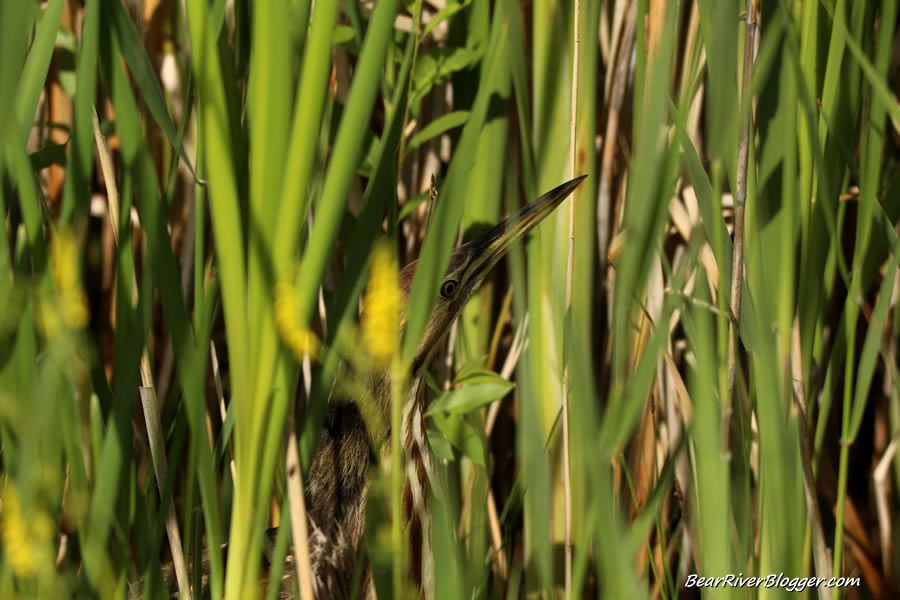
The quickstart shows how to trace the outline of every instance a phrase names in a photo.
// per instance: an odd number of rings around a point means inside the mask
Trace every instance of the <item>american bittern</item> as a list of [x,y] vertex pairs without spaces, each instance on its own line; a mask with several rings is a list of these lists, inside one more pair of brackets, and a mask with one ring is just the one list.
[[[406,467],[406,483],[403,496],[403,514],[405,530],[410,543],[411,575],[422,597],[433,598],[433,564],[430,546],[430,501],[433,459],[426,435],[424,373],[436,350],[473,292],[515,241],[525,235],[569,196],[586,176],[581,176],[555,188],[476,239],[461,246],[453,252],[412,364],[403,415],[401,437]],[[374,440],[356,402],[332,401],[329,406],[307,479],[306,502],[310,532],[310,553],[316,597],[320,599],[375,598],[374,586],[363,546],[369,467],[390,448],[388,432]],[[390,415],[391,385],[389,374],[375,374],[368,382],[377,410],[384,415]],[[416,267],[415,260],[400,271],[400,285],[407,300]],[[166,576],[170,590],[174,591],[174,577]],[[405,313],[401,319],[401,328],[405,327]]]
[[[406,476],[403,498],[405,531],[410,542],[411,574],[424,597],[433,597],[433,563],[430,548],[430,499],[433,459],[425,432],[425,392],[424,373],[436,350],[473,292],[514,242],[525,234],[549,214],[578,186],[585,176],[581,176],[555,188],[473,241],[466,243],[453,252],[439,290],[439,296],[431,312],[412,364],[402,421],[401,442],[405,454]],[[310,551],[317,598],[348,598],[354,595],[354,573],[363,572],[358,591],[358,597],[374,597],[374,588],[362,547],[365,525],[368,468],[383,447],[389,447],[387,436],[373,440],[356,402],[331,402],[309,473],[306,499],[311,527]],[[370,387],[378,412],[390,416],[391,383],[387,373],[371,377]],[[407,300],[417,264],[415,260],[400,271],[400,285]],[[401,327],[405,326],[405,314],[401,320]]]

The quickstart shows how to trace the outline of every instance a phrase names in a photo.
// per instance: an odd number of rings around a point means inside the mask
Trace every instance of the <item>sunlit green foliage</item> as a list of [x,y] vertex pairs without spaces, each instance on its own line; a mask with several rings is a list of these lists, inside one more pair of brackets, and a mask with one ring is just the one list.
[[[900,591],[900,369],[900,245],[900,43],[896,0],[782,2],[615,0],[332,0],[1,0],[0,5],[0,478],[0,598],[160,598],[192,588],[194,598],[275,598],[279,587],[259,585],[265,564],[276,582],[289,564],[286,590],[301,590],[293,567],[307,550],[292,539],[291,520],[300,518],[285,462],[290,431],[296,433],[302,473],[307,472],[330,397],[356,397],[372,431],[383,431],[400,414],[374,415],[366,387],[371,369],[389,369],[398,398],[453,248],[559,183],[587,173],[580,188],[511,253],[472,298],[428,373],[428,436],[438,461],[433,527],[438,598],[563,597],[676,598],[690,575],[861,577],[863,590],[808,588],[805,597],[895,597]],[[399,520],[400,481],[378,465],[372,469],[366,548],[380,597],[404,598],[412,590]],[[418,258],[403,334],[383,339],[396,322],[396,268]],[[719,588],[702,591],[708,597],[781,596],[786,590]],[[732,293],[736,250],[743,249],[741,294]],[[735,235],[736,205],[747,195],[743,233]],[[574,212],[572,276],[567,280],[570,210]],[[227,544],[231,563],[214,550],[201,570],[202,550]],[[358,308],[383,299],[377,323]],[[748,16],[757,32],[747,53]]]

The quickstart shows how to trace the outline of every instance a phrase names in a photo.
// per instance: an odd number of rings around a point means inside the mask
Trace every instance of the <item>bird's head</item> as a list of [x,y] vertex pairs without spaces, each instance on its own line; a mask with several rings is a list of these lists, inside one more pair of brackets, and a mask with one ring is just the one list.
[[[444,337],[472,294],[482,282],[490,271],[507,252],[511,245],[530,231],[547,216],[566,198],[570,195],[587,175],[582,175],[555,188],[521,209],[479,237],[457,248],[452,254],[438,290],[438,297],[432,310],[413,362],[412,369],[413,376],[417,375],[421,368],[428,363],[433,351]],[[400,272],[401,285],[408,299],[417,262],[413,261]]]

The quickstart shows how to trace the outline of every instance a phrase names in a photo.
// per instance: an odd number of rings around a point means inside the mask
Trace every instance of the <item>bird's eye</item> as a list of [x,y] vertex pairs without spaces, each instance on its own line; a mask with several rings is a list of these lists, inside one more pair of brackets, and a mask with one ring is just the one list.
[[440,292],[442,297],[446,299],[452,298],[456,291],[458,286],[458,281],[454,279],[449,279],[444,281],[441,287]]

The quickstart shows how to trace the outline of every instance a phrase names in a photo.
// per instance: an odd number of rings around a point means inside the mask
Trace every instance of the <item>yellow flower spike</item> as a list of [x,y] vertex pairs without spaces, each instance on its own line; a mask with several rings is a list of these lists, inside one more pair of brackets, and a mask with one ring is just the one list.
[[50,298],[38,298],[35,305],[35,322],[42,335],[47,338],[53,338],[58,334],[62,326],[62,319],[55,303]]
[[81,285],[78,259],[80,251],[75,237],[68,230],[60,230],[53,235],[50,246],[52,274],[57,289],[62,320],[67,326],[73,329],[79,329],[84,327],[88,324],[89,314],[86,297]]
[[362,339],[363,343],[377,367],[384,368],[388,366],[399,345],[399,328],[402,293],[399,286],[399,273],[393,250],[388,240],[382,240],[375,244],[362,317]]
[[302,361],[305,355],[314,360],[318,355],[320,343],[316,335],[312,332],[298,324],[297,318],[298,308],[294,288],[286,282],[279,282],[276,286],[274,292],[274,304],[273,309],[276,326],[283,341],[291,349],[298,361]]
[[89,318],[89,313],[86,300],[82,293],[65,296],[62,299],[62,313],[64,322],[72,328],[77,329],[83,328],[88,324]]
[[32,577],[52,564],[52,557],[49,552],[50,544],[54,531],[54,525],[47,513],[39,509],[32,510],[27,517],[23,512],[17,490],[13,486],[9,486],[3,495],[2,512],[0,516],[0,531],[2,535],[5,556],[16,575],[23,578]]

